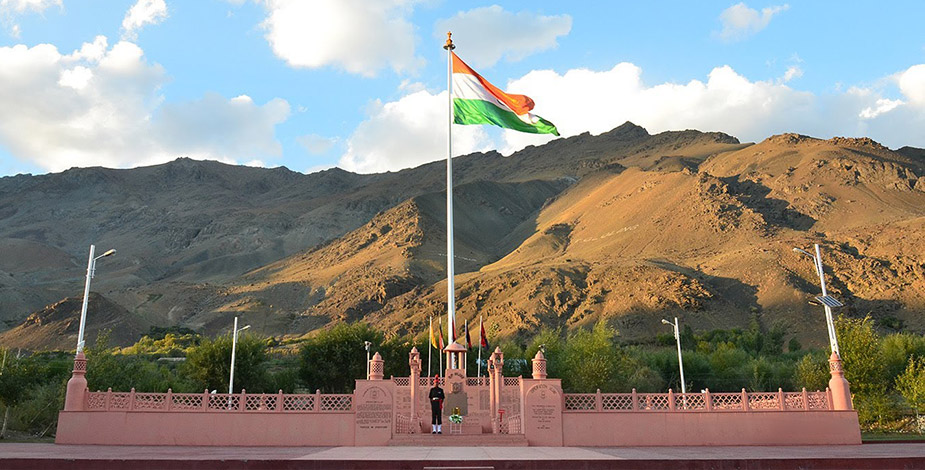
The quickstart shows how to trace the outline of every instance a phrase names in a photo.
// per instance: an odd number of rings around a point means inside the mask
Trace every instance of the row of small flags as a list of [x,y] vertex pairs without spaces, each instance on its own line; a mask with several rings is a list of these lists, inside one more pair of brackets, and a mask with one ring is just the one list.
[[[438,334],[436,337],[434,334],[433,326],[431,317],[430,326],[430,340],[431,346],[441,351],[445,349],[444,339],[442,333],[442,319],[438,317]],[[480,317],[480,346],[489,350],[489,345],[484,327]],[[465,344],[468,350],[473,348],[468,326],[468,321],[466,321],[464,325],[464,330]],[[459,337],[456,341],[457,342],[463,338]]]

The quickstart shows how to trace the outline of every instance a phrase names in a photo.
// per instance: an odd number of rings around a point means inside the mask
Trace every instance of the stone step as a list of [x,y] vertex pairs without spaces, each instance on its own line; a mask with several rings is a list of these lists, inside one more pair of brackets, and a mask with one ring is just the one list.
[[524,434],[497,434],[465,435],[427,434],[406,434],[396,435],[389,441],[388,446],[446,447],[515,447],[519,446],[524,447],[529,446]]

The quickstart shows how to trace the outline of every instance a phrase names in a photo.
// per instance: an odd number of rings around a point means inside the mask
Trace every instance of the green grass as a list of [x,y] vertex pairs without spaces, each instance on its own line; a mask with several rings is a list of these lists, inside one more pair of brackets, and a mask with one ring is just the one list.
[[913,433],[880,432],[869,431],[864,431],[861,433],[863,442],[892,441],[925,441],[925,434]]

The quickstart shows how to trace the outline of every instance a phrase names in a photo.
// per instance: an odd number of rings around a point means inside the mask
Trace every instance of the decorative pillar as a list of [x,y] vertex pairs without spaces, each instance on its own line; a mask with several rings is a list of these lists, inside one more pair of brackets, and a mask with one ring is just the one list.
[[532,360],[532,379],[547,379],[547,362],[545,357],[542,351],[538,350],[536,355]]
[[81,350],[75,357],[72,375],[67,384],[65,404],[64,411],[85,411],[86,407],[87,382],[85,377],[87,362],[84,354]]
[[414,346],[409,354],[410,377],[409,381],[410,393],[410,411],[411,433],[417,433],[418,429],[416,428],[417,424],[416,417],[418,413],[416,408],[418,399],[417,392],[420,387],[421,362],[420,353]]
[[379,352],[376,352],[373,357],[370,361],[370,373],[369,380],[383,380],[384,374],[384,362]]
[[831,392],[832,401],[831,405],[833,410],[852,410],[853,408],[849,382],[845,379],[843,365],[838,354],[833,351],[829,359],[831,378],[829,382],[829,388]]
[[504,360],[503,359],[503,353],[500,349],[500,347],[496,347],[496,350],[492,354],[489,359],[490,391],[490,405],[493,433],[500,433],[499,410],[500,409],[503,381],[503,377],[502,373]]

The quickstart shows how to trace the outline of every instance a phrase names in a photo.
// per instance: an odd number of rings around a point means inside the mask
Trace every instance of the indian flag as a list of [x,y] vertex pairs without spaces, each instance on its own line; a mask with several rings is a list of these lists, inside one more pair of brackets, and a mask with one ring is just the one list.
[[491,124],[505,128],[530,133],[559,135],[555,125],[530,112],[534,107],[534,100],[524,95],[508,94],[491,84],[462,61],[455,53],[451,53],[452,57],[452,82],[454,123],[459,124]]

